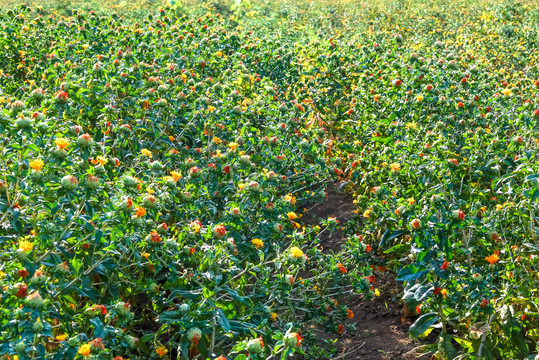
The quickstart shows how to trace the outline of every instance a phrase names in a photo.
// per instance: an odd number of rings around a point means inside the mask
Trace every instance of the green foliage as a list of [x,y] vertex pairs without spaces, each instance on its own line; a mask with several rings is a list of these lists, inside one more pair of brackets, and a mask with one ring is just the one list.
[[[115,13],[66,10],[65,18],[48,16],[54,8],[20,6],[0,14],[0,134],[0,227],[1,270],[0,355],[23,358],[215,358],[258,359],[299,355],[310,358],[335,356],[332,342],[325,346],[316,338],[316,328],[339,334],[355,329],[347,308],[337,301],[347,294],[361,294],[366,301],[377,293],[377,273],[387,267],[395,271],[404,288],[402,299],[419,314],[409,333],[414,337],[436,336],[436,342],[424,347],[439,359],[530,358],[536,357],[539,325],[537,224],[539,121],[537,51],[538,10],[535,2],[497,1],[408,1],[359,3],[345,1],[213,3],[188,11],[184,3],[169,2],[165,9],[134,7],[125,19]],[[333,217],[311,226],[301,220],[304,207],[324,200],[326,182],[339,178],[353,192],[358,214],[344,229],[348,239],[340,253],[322,252],[321,239],[341,226]]]

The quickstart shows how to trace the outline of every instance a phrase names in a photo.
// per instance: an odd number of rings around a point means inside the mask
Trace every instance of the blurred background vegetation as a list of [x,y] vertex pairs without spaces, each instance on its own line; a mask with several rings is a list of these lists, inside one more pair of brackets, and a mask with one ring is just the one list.
[[[4,11],[25,2],[45,16],[50,15],[69,18],[75,9],[85,12],[94,11],[99,15],[118,13],[128,21],[138,22],[143,21],[150,12],[154,13],[167,6],[174,8],[177,16],[181,17],[188,13],[192,15],[220,14],[229,21],[254,30],[263,31],[270,29],[276,40],[284,37],[289,41],[307,42],[319,38],[331,37],[342,40],[351,40],[358,36],[367,36],[371,41],[376,42],[376,34],[406,32],[399,20],[405,13],[407,18],[425,22],[425,30],[430,31],[428,19],[440,20],[443,30],[453,31],[454,27],[467,24],[450,23],[453,28],[448,28],[445,20],[450,13],[453,18],[460,19],[457,14],[482,16],[485,11],[496,13],[498,17],[511,18],[511,12],[525,12],[526,6],[539,0],[453,0],[443,1],[421,0],[0,0],[0,12]],[[539,25],[539,11],[535,8],[530,12],[525,14],[526,19]],[[500,27],[498,33],[505,36],[512,33],[511,23]]]
[[361,19],[374,12],[380,14],[381,8],[385,11],[392,11],[410,6],[414,7],[422,3],[427,4],[429,0],[370,0],[364,1],[348,0],[197,0],[25,0],[0,0],[0,11],[4,11],[22,3],[27,4],[34,8],[40,9],[40,13],[45,16],[51,15],[69,18],[75,9],[85,12],[94,11],[99,15],[105,15],[114,12],[121,14],[125,18],[132,21],[142,21],[149,12],[156,12],[161,8],[169,6],[175,9],[179,18],[188,12],[192,14],[220,14],[230,20],[235,21],[240,25],[262,28],[271,26],[272,32],[278,36],[285,35],[294,38],[312,38],[322,34],[338,35],[353,29],[358,34],[358,27],[363,27],[369,25]]

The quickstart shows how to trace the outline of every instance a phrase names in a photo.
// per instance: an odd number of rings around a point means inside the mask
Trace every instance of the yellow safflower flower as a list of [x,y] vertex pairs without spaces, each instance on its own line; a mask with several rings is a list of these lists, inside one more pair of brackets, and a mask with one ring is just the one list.
[[23,240],[19,242],[19,250],[28,251],[32,251],[34,246],[34,244],[28,241],[24,240]]
[[173,181],[177,181],[182,178],[182,177],[181,173],[174,171],[173,171],[170,173],[172,177],[175,180]]
[[264,247],[264,244],[262,240],[257,238],[256,238],[251,241],[253,245],[255,245],[256,248],[260,248]]
[[296,198],[290,194],[286,194],[288,195],[284,196],[284,200],[293,204],[297,203],[296,202]]
[[39,159],[35,159],[37,160],[32,160],[29,164],[30,167],[36,171],[40,171],[43,168],[44,164],[43,160]]
[[142,154],[149,157],[149,158],[153,158],[151,157],[153,156],[151,151],[147,149],[146,150],[145,148],[141,150],[141,154]]
[[78,354],[82,355],[86,357],[87,357],[90,355],[91,349],[91,344],[87,343],[82,345],[81,345],[78,350]]
[[66,334],[62,334],[57,336],[54,338],[58,341],[65,341],[67,339],[68,335]]
[[106,164],[108,162],[108,158],[107,160],[106,158],[102,156],[98,156],[96,159],[99,164],[102,165]]
[[66,148],[70,145],[69,140],[68,140],[64,138],[56,138],[54,142],[58,147],[58,148],[62,150]]
[[304,253],[303,252],[300,248],[296,247],[292,247],[291,246],[290,251],[293,257],[298,258],[302,257]]
[[287,215],[290,220],[294,220],[298,218],[298,216],[293,212],[289,212]]
[[398,163],[394,163],[390,164],[391,171],[396,172],[400,171],[401,169],[401,165]]

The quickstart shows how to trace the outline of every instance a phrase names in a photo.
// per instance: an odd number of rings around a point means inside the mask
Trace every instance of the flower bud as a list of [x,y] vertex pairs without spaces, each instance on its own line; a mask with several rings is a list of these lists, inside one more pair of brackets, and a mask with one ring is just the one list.
[[45,283],[46,279],[46,278],[42,271],[38,270],[36,271],[35,271],[34,275],[31,279],[30,281],[32,285],[41,285]]
[[297,348],[300,344],[302,339],[300,335],[298,333],[294,332],[293,332],[285,335],[284,340],[285,346],[289,348]]
[[77,142],[78,145],[83,148],[88,148],[93,144],[93,140],[91,136],[87,133],[84,134],[79,136]]
[[118,302],[115,307],[116,312],[121,316],[127,316],[130,312],[130,306],[128,303],[122,302]]
[[188,341],[197,345],[202,335],[202,331],[198,328],[197,327],[193,327],[188,331],[187,336]]
[[99,182],[99,178],[93,175],[90,175],[86,178],[85,183],[86,187],[90,190],[94,190],[98,188],[100,184]]
[[155,197],[155,196],[149,194],[144,198],[143,203],[144,207],[150,209],[156,209],[158,203],[156,198]]
[[253,339],[249,341],[247,345],[249,353],[258,354],[259,354],[263,353],[264,349],[264,343],[261,337],[256,339]]
[[65,175],[61,180],[61,184],[63,188],[69,191],[73,190],[77,188],[79,182],[78,182],[77,178],[71,175]]
[[126,335],[124,338],[124,342],[126,343],[129,348],[134,349],[138,340],[139,339],[130,335]]
[[35,333],[40,333],[43,329],[43,324],[40,320],[39,318],[33,323],[32,328]]
[[35,291],[37,292],[33,292],[27,296],[26,301],[26,303],[29,307],[37,309],[41,308],[43,305],[43,300],[39,293],[40,292]]
[[21,341],[15,345],[15,349],[17,353],[22,354],[26,352],[26,345]]

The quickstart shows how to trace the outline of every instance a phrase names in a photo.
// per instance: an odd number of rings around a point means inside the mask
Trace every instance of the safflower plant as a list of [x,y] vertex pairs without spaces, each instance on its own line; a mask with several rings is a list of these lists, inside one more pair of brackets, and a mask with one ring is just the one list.
[[[115,14],[104,17],[78,11],[69,20],[41,16],[38,10],[23,5],[1,14],[2,36],[0,44],[7,52],[0,62],[0,176],[0,243],[2,262],[0,266],[0,357],[24,359],[217,358],[251,359],[305,352],[316,338],[309,335],[311,325],[334,332],[347,319],[345,307],[334,301],[336,294],[356,293],[369,296],[369,286],[350,275],[335,278],[334,263],[347,261],[339,255],[320,251],[318,233],[333,225],[313,226],[302,222],[302,206],[324,200],[326,183],[336,177],[318,137],[324,124],[307,124],[313,111],[296,105],[291,79],[270,74],[270,69],[287,70],[281,56],[292,57],[269,39],[235,27],[219,16],[178,17],[170,6],[134,24]],[[358,266],[354,274],[366,270]],[[267,52],[264,61],[258,55]]]
[[[437,359],[536,359],[539,326],[537,237],[539,82],[536,47],[538,27],[537,5],[532,2],[477,1],[448,8],[445,1],[360,5],[348,2],[288,3],[272,18],[260,16],[283,2],[254,6],[255,17],[237,9],[232,16],[183,12],[172,0],[169,6],[132,21],[115,13],[105,15],[75,10],[68,19],[43,15],[43,9],[20,6],[0,14],[0,47],[6,51],[0,62],[0,353],[4,358],[215,359],[319,358],[317,333],[320,329],[341,336],[356,329],[352,311],[338,301],[351,293],[366,301],[379,294],[373,268],[392,270],[402,286],[400,297],[413,314],[410,336],[431,340],[420,348]],[[346,225],[331,217],[311,226],[303,220],[304,207],[324,201],[326,183],[338,179],[353,195],[358,215]],[[341,252],[322,251],[322,235],[339,228],[348,236]]]

